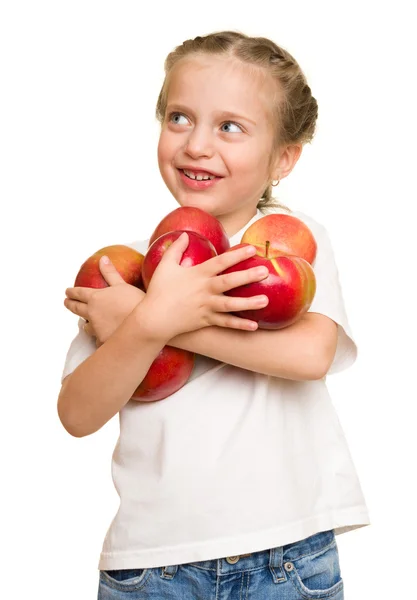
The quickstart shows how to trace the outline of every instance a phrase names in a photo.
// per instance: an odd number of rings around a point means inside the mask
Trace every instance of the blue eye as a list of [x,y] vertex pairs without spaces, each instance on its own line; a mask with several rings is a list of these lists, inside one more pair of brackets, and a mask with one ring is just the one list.
[[[231,130],[230,127],[234,127],[237,128],[238,132],[242,132],[242,128],[240,126],[233,122],[226,122],[222,125],[222,130],[228,133],[231,132],[231,133],[235,133],[236,131]],[[223,129],[226,126],[230,128],[227,130]]]
[[180,113],[176,112],[177,113],[172,113],[169,117],[169,121],[170,121],[175,124],[180,124],[178,125],[185,124],[180,122],[180,119],[183,118],[188,122],[185,116]]

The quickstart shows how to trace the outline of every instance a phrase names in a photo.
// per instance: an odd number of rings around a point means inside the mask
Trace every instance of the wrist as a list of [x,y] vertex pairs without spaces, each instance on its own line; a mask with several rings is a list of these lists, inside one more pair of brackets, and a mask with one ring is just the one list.
[[160,324],[160,320],[151,305],[147,300],[145,295],[145,297],[136,307],[132,312],[132,316],[135,322],[135,330],[139,333],[141,340],[145,340],[150,343],[158,343],[162,345],[166,345],[171,337],[168,332],[164,331]]

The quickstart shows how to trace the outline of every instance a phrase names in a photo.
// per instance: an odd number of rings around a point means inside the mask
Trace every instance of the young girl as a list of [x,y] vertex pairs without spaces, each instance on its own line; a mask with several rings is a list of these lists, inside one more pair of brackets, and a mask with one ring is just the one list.
[[[157,268],[146,294],[123,281],[112,264],[102,260],[100,268],[110,286],[102,290],[69,288],[64,306],[80,317],[79,330],[68,351],[58,403],[58,414],[65,429],[77,438],[94,433],[119,412],[120,434],[111,465],[121,505],[107,532],[100,558],[99,599],[267,599],[344,598],[335,535],[369,524],[367,509],[346,442],[326,387],[325,375],[350,367],[357,353],[348,322],[331,245],[325,228],[303,212],[291,212],[310,227],[319,247],[313,264],[318,288],[310,310],[294,325],[275,331],[257,329],[256,323],[232,316],[230,312],[266,306],[266,297],[230,298],[223,291],[266,277],[263,267],[218,277],[223,270],[254,253],[253,247],[228,252],[190,269],[178,265],[189,240],[185,233],[171,246]],[[304,144],[313,139],[318,106],[295,58],[266,38],[252,38],[236,32],[221,32],[186,41],[166,57],[166,76],[156,107],[161,126],[158,154],[160,173],[179,206],[197,206],[217,217],[226,229],[232,246],[239,243],[243,232],[267,210],[289,212],[285,207],[274,205],[270,188],[292,171]],[[142,404],[129,399],[159,352],[167,344],[197,353],[195,368],[186,386],[163,401]],[[149,240],[129,244],[145,255]]]

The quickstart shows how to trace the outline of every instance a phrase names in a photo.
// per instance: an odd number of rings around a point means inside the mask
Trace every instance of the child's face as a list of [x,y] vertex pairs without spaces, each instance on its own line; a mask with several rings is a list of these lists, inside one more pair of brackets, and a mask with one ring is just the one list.
[[[201,208],[219,218],[231,236],[255,214],[257,205],[266,187],[276,175],[271,164],[271,153],[273,148],[274,128],[272,121],[271,98],[275,97],[277,90],[270,77],[264,77],[242,64],[230,59],[209,56],[186,59],[174,67],[169,84],[166,113],[159,140],[158,151],[159,168],[166,185],[181,206],[193,206]],[[182,170],[191,171],[216,175],[215,179],[207,182],[192,180]]]

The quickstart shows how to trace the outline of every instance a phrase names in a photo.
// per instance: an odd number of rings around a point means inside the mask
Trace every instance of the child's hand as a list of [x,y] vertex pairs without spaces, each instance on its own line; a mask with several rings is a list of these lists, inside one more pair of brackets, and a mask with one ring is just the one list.
[[179,334],[213,325],[244,330],[253,331],[258,327],[256,322],[240,318],[227,313],[236,311],[260,308],[268,305],[268,298],[264,296],[255,296],[248,298],[236,298],[225,296],[223,292],[238,286],[265,279],[268,275],[268,270],[264,267],[260,267],[239,271],[225,275],[218,275],[227,268],[255,254],[255,248],[246,246],[217,256],[193,267],[183,267],[179,265],[183,253],[188,245],[188,235],[184,232],[165,252],[153,275],[140,309],[141,323],[149,336],[168,341]]
[[70,311],[89,322],[83,327],[86,333],[95,337],[97,347],[107,340],[132,310],[144,299],[145,293],[140,289],[125,282],[112,263],[104,263],[102,257],[99,264],[101,272],[109,287],[99,289],[83,287],[67,288],[64,304]]

